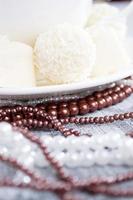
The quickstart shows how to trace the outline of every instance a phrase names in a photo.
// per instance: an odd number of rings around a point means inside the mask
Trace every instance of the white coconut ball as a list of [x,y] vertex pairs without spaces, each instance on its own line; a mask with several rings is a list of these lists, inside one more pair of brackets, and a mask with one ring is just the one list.
[[62,84],[76,82],[80,81],[84,81],[88,79],[90,75],[95,62],[96,54],[95,50],[95,46],[91,39],[88,32],[78,27],[67,24],[63,24],[57,26],[50,30],[44,33],[39,35],[36,42],[34,52],[35,58],[35,62],[37,74],[37,79],[38,85],[48,84]]
[[92,71],[92,76],[95,77],[99,77],[104,76],[115,73],[122,70],[122,69],[127,68],[130,66],[131,66],[131,60],[124,43],[119,37],[119,36],[116,31],[109,27],[107,27],[98,25],[94,27],[88,29],[88,31],[92,38],[96,46],[96,61]]
[[105,26],[110,26],[110,28],[113,28],[119,35],[122,39],[125,37],[127,30],[126,19],[122,13],[119,9],[106,3],[96,3],[98,4],[94,4],[92,11],[87,23],[86,27],[97,26],[99,23],[104,25]]

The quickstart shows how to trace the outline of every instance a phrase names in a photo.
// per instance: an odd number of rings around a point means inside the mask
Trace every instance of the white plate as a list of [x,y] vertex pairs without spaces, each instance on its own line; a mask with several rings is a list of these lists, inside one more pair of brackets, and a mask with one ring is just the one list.
[[41,97],[47,98],[60,95],[60,96],[66,94],[75,94],[81,92],[90,91],[96,87],[112,83],[119,80],[127,77],[133,74],[133,67],[125,70],[120,71],[115,74],[109,75],[108,76],[95,79],[89,80],[85,82],[80,82],[76,83],[59,85],[49,86],[40,87],[26,88],[0,88],[0,98],[3,99],[7,98],[14,99],[30,99],[43,98]]
[[[59,85],[49,86],[40,87],[26,88],[0,88],[0,99],[18,99],[28,99],[26,100],[33,99],[43,98],[47,99],[52,98],[50,97],[61,96],[67,94],[73,95],[73,94],[85,92],[90,92],[97,89],[97,87],[115,82],[127,77],[131,75],[133,75],[133,66],[129,67],[131,68],[123,68],[115,74],[109,75],[105,77],[98,78],[86,81],[87,82],[83,82],[68,84]],[[133,59],[133,39],[129,40],[131,41],[128,40],[128,47],[130,55]],[[130,24],[130,26],[133,31],[133,28]],[[119,5],[116,6],[119,7]]]

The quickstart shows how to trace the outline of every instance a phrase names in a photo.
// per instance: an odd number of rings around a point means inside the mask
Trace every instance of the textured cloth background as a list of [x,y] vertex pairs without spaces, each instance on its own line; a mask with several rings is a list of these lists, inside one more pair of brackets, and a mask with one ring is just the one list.
[[[84,179],[95,176],[109,176],[129,171],[133,171],[133,167],[117,166],[119,167],[113,166],[105,166],[103,167],[99,166],[95,166],[87,168],[81,168],[79,165],[77,168],[73,169],[68,169],[70,173],[76,176],[80,179]],[[70,126],[81,131],[81,133],[89,133],[96,134],[94,133],[103,134],[108,134],[109,131],[112,130],[115,132],[119,131],[122,135],[123,134],[133,131],[133,120],[125,120],[127,121],[115,122],[111,124],[99,125],[85,125],[81,126],[77,125],[72,125]],[[59,199],[54,195],[49,193],[35,192],[29,190],[7,189],[2,189],[4,188],[0,189],[0,200],[42,200],[40,199],[49,200],[54,200]],[[89,114],[88,116],[96,116],[111,115],[117,113],[121,113],[131,111],[133,111],[133,95],[127,99],[123,102],[115,106],[110,107],[105,109],[101,111],[98,111],[93,114]],[[82,196],[85,200],[101,200],[122,199],[120,200],[129,199],[133,199],[133,198],[113,198],[105,196],[99,195],[94,195],[83,193],[85,194],[77,194]],[[16,172],[12,169],[6,166],[1,163],[0,166],[0,176],[4,174],[15,178],[18,172]],[[37,169],[43,174],[41,175],[53,178],[54,178],[54,174],[53,169],[52,171],[50,167],[49,168],[41,169]],[[50,131],[44,131],[46,132],[40,131],[42,132],[37,132],[38,135],[46,134],[55,135],[60,133],[54,131],[48,132]],[[119,187],[131,187],[133,190],[133,182],[129,182],[124,184],[119,185]]]

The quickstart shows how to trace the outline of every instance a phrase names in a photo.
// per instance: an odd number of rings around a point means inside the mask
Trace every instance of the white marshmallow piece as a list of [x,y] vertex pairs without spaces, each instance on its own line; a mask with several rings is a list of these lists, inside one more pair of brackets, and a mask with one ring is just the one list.
[[120,39],[119,39],[118,35],[112,28],[101,26],[98,26],[88,29],[93,39],[93,41],[96,46],[96,61],[94,67],[93,66],[92,76],[95,77],[103,76],[114,73],[118,71],[123,68],[123,69],[130,66],[131,62],[130,58],[126,49],[124,45],[124,42]]
[[33,51],[31,47],[27,45],[22,43],[9,41],[6,37],[2,36],[0,38],[0,87],[30,87],[35,86],[35,78],[33,62]]

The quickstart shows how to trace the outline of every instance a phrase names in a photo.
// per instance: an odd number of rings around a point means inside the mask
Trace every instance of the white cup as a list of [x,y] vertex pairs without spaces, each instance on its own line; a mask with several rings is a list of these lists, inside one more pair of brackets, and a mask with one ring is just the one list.
[[20,41],[25,42],[29,44],[33,44],[37,35],[42,32],[43,32],[50,27],[57,24],[64,23],[71,23],[75,25],[84,26],[91,9],[92,0],[0,0],[0,34],[4,34],[8,35],[11,39]]

